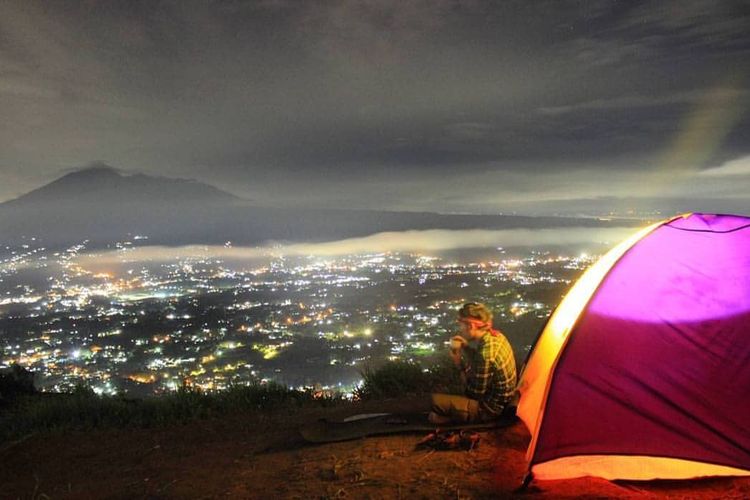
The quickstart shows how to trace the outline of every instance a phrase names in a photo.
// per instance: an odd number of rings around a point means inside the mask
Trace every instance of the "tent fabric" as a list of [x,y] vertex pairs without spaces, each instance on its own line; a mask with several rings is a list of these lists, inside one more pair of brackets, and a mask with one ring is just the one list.
[[[750,322],[750,217],[691,214],[649,227],[614,249],[581,278],[557,309],[567,308],[563,321],[550,318],[521,377],[519,415],[533,434],[528,456],[532,472],[548,479],[591,475],[625,479],[668,478],[750,474]],[[582,282],[588,294],[574,294]]]
[[571,471],[575,471],[575,476],[593,476],[611,480],[624,479],[643,480],[691,478],[703,476],[742,476],[750,474],[745,470],[693,461],[661,457],[639,456],[596,455],[565,457],[539,464],[534,467],[534,478],[540,480],[558,479],[570,477]]
[[622,242],[591,266],[573,286],[553,313],[536,343],[523,371],[519,384],[519,390],[522,395],[517,410],[517,415],[521,418],[532,433],[532,440],[526,460],[531,460],[531,453],[534,448],[542,413],[543,404],[557,357],[582,309],[596,290],[600,282],[612,266],[634,243],[661,224],[655,224],[644,229]]

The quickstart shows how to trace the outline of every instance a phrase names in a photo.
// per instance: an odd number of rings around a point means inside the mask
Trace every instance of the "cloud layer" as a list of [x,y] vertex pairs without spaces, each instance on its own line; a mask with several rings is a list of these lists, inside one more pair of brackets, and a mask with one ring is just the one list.
[[398,252],[437,252],[470,248],[516,247],[523,246],[537,247],[588,244],[614,244],[635,231],[631,228],[616,228],[590,228],[523,230],[471,230],[463,231],[435,230],[379,233],[367,237],[312,244],[272,245],[261,247],[196,246],[173,247],[147,246],[125,251],[114,251],[87,255],[79,258],[81,265],[98,267],[126,263],[151,262],[173,262],[186,259],[221,259],[231,261],[262,261],[277,257],[330,257],[346,255]]
[[[484,211],[507,209],[505,200],[568,199],[601,195],[632,196],[637,180],[670,164],[670,177],[689,184],[696,171],[749,155],[748,80],[750,73],[749,11],[739,3],[692,0],[658,2],[500,2],[428,0],[201,2],[48,2],[20,0],[0,3],[0,200],[10,198],[53,178],[62,170],[100,160],[119,167],[164,175],[194,177],[267,204],[463,211],[468,204]],[[688,126],[698,136],[711,133],[716,123],[690,119],[706,107],[725,119],[716,138],[698,151],[672,152]],[[474,196],[477,187],[496,194],[481,201]],[[725,184],[701,196],[713,196],[734,187]],[[707,103],[706,96],[724,96]]]

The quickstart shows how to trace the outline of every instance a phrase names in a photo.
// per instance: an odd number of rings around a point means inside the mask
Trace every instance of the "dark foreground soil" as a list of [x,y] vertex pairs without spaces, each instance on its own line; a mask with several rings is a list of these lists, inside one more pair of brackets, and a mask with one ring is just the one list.
[[636,497],[641,498],[750,498],[750,479],[711,479],[695,481],[616,483],[591,478],[534,483],[522,493],[516,492],[526,469],[524,457],[529,435],[522,424],[482,433],[479,446],[471,451],[439,451],[415,450],[415,445],[422,435],[412,434],[373,438],[323,445],[308,445],[298,436],[298,425],[322,416],[339,418],[352,413],[403,410],[403,403],[389,402],[354,407],[309,410],[273,416],[237,416],[156,429],[128,429],[36,435],[0,447],[0,498],[123,498],[357,498],[389,499],[410,498],[578,498]]

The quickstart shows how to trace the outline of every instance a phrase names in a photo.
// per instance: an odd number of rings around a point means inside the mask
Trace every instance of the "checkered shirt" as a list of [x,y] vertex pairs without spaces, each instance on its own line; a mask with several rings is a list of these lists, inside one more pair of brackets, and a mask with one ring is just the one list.
[[461,364],[467,376],[466,396],[479,401],[482,406],[491,413],[496,414],[501,413],[512,397],[516,387],[516,366],[512,348],[505,336],[501,334],[494,336],[488,333],[480,339],[475,349],[468,348],[463,350]]

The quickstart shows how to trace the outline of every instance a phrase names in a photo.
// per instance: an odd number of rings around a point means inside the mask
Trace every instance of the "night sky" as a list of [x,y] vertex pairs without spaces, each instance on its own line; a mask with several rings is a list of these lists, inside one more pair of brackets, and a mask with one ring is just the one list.
[[609,1],[512,1],[374,0],[358,2],[276,1],[120,1],[0,1],[0,202],[96,161],[128,171],[201,180],[264,205],[424,210],[447,212],[554,211],[593,199],[622,200],[623,206],[677,198],[743,201],[750,189],[750,4],[741,1],[683,0],[653,2]]

